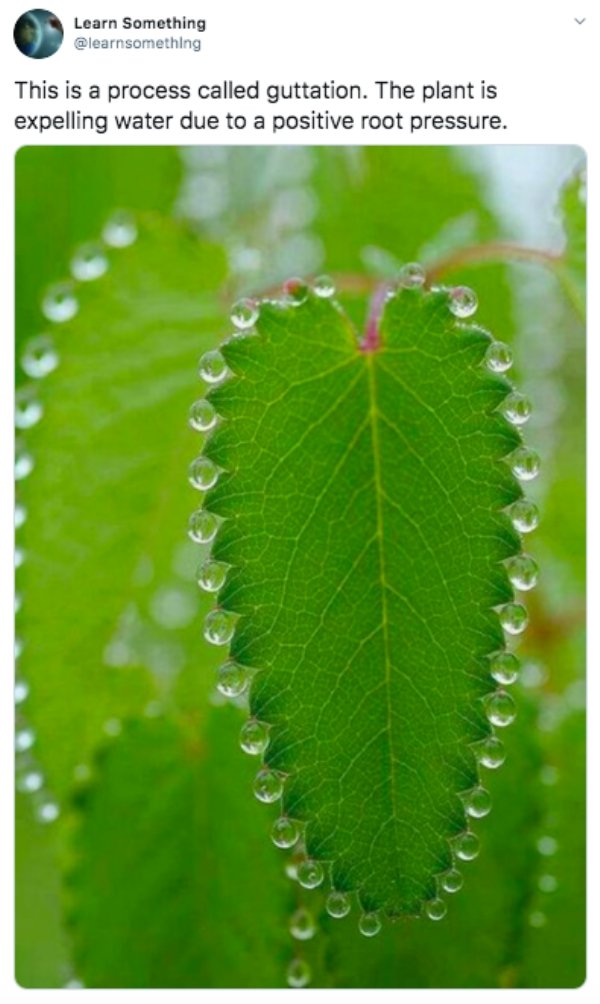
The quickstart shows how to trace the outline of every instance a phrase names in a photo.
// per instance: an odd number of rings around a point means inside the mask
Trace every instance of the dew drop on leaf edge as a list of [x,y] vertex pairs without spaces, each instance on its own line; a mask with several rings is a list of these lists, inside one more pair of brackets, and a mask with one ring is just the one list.
[[342,919],[350,913],[351,907],[351,901],[349,896],[343,892],[334,890],[329,893],[326,902],[326,911],[333,919]]

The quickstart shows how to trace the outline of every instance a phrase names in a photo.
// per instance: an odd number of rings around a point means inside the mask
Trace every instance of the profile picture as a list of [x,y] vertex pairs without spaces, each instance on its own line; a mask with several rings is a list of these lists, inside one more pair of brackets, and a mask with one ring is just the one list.
[[17,47],[22,54],[35,59],[43,59],[53,55],[61,46],[64,34],[62,24],[58,17],[50,11],[43,9],[32,9],[22,14],[15,23],[14,32],[14,40]]

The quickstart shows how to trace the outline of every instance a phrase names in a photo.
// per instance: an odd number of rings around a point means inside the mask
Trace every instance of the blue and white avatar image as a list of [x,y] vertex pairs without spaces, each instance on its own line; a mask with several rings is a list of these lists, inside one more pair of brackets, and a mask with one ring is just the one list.
[[40,59],[46,58],[54,54],[61,46],[64,34],[62,25],[58,17],[48,10],[40,9],[32,9],[21,15],[16,22],[14,29],[14,41],[21,53],[31,58]]

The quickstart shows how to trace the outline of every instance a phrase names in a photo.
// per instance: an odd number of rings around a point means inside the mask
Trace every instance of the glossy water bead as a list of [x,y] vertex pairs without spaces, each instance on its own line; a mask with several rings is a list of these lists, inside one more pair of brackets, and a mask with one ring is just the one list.
[[205,591],[211,593],[219,592],[225,582],[229,566],[225,563],[208,558],[201,563],[197,571],[197,581],[200,588]]
[[492,724],[498,727],[505,727],[511,724],[515,720],[516,714],[516,707],[513,698],[506,691],[500,690],[487,698],[485,708],[488,719]]
[[424,903],[424,909],[426,916],[433,921],[438,921],[443,919],[447,913],[447,905],[441,898],[437,897]]
[[478,785],[472,789],[463,796],[463,801],[466,814],[471,817],[476,818],[482,818],[490,813],[492,806],[491,794],[482,786]]
[[56,802],[50,799],[43,799],[37,806],[35,810],[35,816],[39,822],[46,825],[56,821],[60,814],[60,807]]
[[289,987],[296,988],[302,988],[307,986],[310,982],[312,974],[309,964],[303,959],[296,958],[292,960],[288,966],[286,973],[286,980]]
[[25,702],[29,696],[30,690],[29,685],[25,679],[16,679],[14,686],[14,703],[18,706]]
[[41,306],[42,312],[47,319],[55,323],[63,323],[68,321],[74,317],[77,313],[79,308],[79,304],[75,294],[73,285],[70,283],[59,283],[47,290],[43,298]]
[[[250,675],[246,667],[240,665],[234,662],[228,662],[217,669],[217,678],[216,685],[219,692],[224,696],[228,698],[235,698],[241,696],[247,689],[250,682]],[[215,644],[223,644],[223,642],[219,642]]]
[[281,774],[267,767],[263,767],[257,774],[254,781],[254,793],[256,798],[260,801],[267,804],[273,803],[279,800],[283,794],[284,780]]
[[136,241],[138,234],[137,226],[134,218],[131,214],[124,211],[118,211],[113,213],[105,225],[102,232],[102,236],[104,243],[110,247],[118,249],[124,248],[131,245]]
[[454,850],[458,858],[464,861],[469,861],[475,859],[479,853],[479,840],[474,832],[466,830],[455,837],[452,842]]
[[344,892],[333,890],[328,896],[325,904],[327,913],[334,919],[342,919],[350,913],[351,907],[350,897]]
[[205,619],[204,626],[204,636],[207,641],[215,645],[227,645],[231,640],[235,630],[236,616],[230,612],[223,610],[217,609],[208,613]]
[[299,907],[292,915],[290,919],[289,928],[292,937],[300,941],[304,941],[312,939],[316,933],[317,927],[312,913],[305,907]]
[[477,745],[477,758],[479,763],[483,766],[489,769],[497,769],[505,763],[506,755],[504,745],[501,740],[494,736],[490,736]]
[[38,423],[43,415],[43,407],[36,394],[34,386],[29,386],[18,389],[15,395],[15,408],[14,419],[15,427],[20,430],[29,429]]
[[288,849],[293,847],[298,841],[300,834],[299,828],[295,821],[283,815],[274,822],[271,832],[271,838],[276,847],[283,849]]
[[261,755],[267,749],[269,742],[269,725],[254,718],[250,718],[243,726],[240,733],[240,745],[242,750],[250,755]]
[[452,314],[457,317],[462,319],[470,317],[476,312],[478,304],[477,296],[473,290],[465,286],[456,286],[449,290],[449,307]]
[[539,526],[539,512],[537,506],[530,500],[523,498],[518,500],[510,507],[509,514],[515,529],[522,533],[528,533],[533,531]]
[[40,379],[45,377],[55,370],[59,362],[59,357],[51,338],[44,335],[30,339],[26,344],[20,362],[25,374],[34,379]]
[[500,341],[494,341],[489,345],[485,355],[485,362],[489,370],[496,373],[503,373],[508,371],[511,367],[513,363],[513,355],[510,346]]
[[324,879],[324,870],[321,864],[317,861],[307,858],[299,863],[297,867],[297,880],[303,888],[310,889],[314,889],[321,885]]
[[364,912],[359,919],[358,927],[361,934],[366,937],[375,937],[381,930],[382,925],[380,917],[377,912]]
[[203,432],[207,432],[215,427],[217,420],[217,414],[212,404],[207,399],[199,399],[192,404],[189,413],[189,426],[196,431]]
[[198,456],[190,465],[188,471],[188,476],[190,484],[196,489],[200,491],[206,491],[213,487],[217,483],[219,472],[215,464],[210,460],[203,456]]
[[493,679],[497,682],[503,685],[510,685],[516,682],[520,666],[519,660],[514,653],[506,651],[501,651],[492,656],[490,663],[490,672]]
[[517,589],[523,591],[531,590],[537,584],[539,571],[536,561],[530,556],[526,554],[520,554],[510,558],[506,565],[507,571],[511,584]]
[[188,535],[192,541],[199,544],[208,543],[212,541],[216,535],[218,528],[218,520],[216,516],[208,511],[203,509],[198,509],[193,512],[190,517],[188,523]]
[[540,469],[540,457],[536,451],[526,446],[523,446],[516,449],[510,457],[513,474],[521,481],[530,481],[537,477]]
[[199,376],[207,383],[213,385],[218,384],[225,380],[229,372],[226,362],[222,354],[219,350],[209,350],[199,359]]
[[516,426],[522,426],[528,421],[531,415],[531,403],[528,397],[521,393],[515,391],[509,394],[501,404],[500,409],[509,423]]
[[230,318],[235,327],[240,330],[249,329],[255,324],[259,316],[259,308],[256,300],[249,298],[243,298],[236,302],[231,310]]
[[84,282],[88,281],[92,281],[99,278],[107,272],[109,264],[108,259],[101,245],[93,244],[86,244],[77,250],[71,261],[70,267],[71,273],[76,280]]
[[34,467],[34,458],[23,446],[19,445],[16,450],[15,457],[14,475],[15,481],[20,481],[26,479],[31,473]]
[[293,277],[289,279],[284,283],[283,288],[286,300],[290,304],[298,306],[305,302],[308,296],[308,286],[306,282],[300,278]]
[[316,278],[313,283],[313,292],[320,298],[331,298],[335,293],[335,286],[331,277],[327,275],[321,275]]
[[451,894],[458,892],[462,888],[464,881],[462,874],[457,869],[453,868],[442,874],[440,878],[440,883],[444,891]]
[[398,285],[402,288],[418,288],[424,285],[426,277],[424,269],[419,263],[413,262],[409,262],[401,267],[398,277]]
[[508,634],[516,636],[522,633],[527,626],[528,621],[528,617],[526,609],[522,604],[516,603],[509,603],[500,609],[500,621],[503,628]]

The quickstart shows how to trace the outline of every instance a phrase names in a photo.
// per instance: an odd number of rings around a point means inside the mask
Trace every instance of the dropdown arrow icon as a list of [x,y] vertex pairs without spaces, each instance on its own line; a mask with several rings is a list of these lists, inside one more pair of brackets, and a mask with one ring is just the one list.
[[574,18],[577,24],[581,25],[582,24],[585,22],[586,18],[580,18],[582,19],[576,18]]

